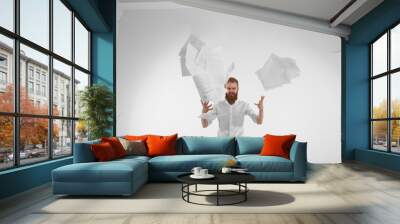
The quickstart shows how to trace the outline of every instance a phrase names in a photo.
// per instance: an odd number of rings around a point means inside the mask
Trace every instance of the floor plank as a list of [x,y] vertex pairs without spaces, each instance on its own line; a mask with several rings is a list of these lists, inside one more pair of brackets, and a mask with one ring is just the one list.
[[90,224],[96,223],[113,224],[132,224],[136,223],[147,224],[177,224],[181,223],[198,224],[214,224],[227,223],[232,224],[293,223],[305,223],[309,224],[318,223],[325,223],[329,224],[340,223],[358,224],[381,223],[395,224],[400,223],[400,174],[358,163],[349,162],[341,164],[309,164],[308,181],[322,186],[350,203],[358,202],[364,206],[360,214],[149,214],[39,214],[33,213],[37,208],[57,199],[51,193],[50,185],[46,185],[7,199],[0,201],[0,223],[31,224],[65,224],[69,223]]

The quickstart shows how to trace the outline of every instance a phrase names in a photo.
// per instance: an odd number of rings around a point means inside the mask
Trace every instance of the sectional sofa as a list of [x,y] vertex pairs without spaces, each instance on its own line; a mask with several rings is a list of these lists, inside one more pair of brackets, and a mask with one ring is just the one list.
[[302,182],[306,181],[307,157],[307,143],[294,141],[290,151],[290,159],[273,156],[262,156],[258,155],[263,145],[263,137],[209,137],[186,136],[178,138],[176,146],[177,155],[159,156],[151,158],[146,156],[128,156],[121,159],[105,162],[96,162],[91,150],[90,144],[100,143],[97,141],[93,141],[75,144],[75,149],[72,164],[60,167],[52,171],[52,185],[54,194],[81,195],[132,195],[142,186],[149,181],[154,182],[175,181],[178,175],[189,172],[194,167],[199,166],[208,169],[212,172],[217,172],[231,159],[236,160],[241,167],[245,168],[256,177],[256,181],[263,182]]

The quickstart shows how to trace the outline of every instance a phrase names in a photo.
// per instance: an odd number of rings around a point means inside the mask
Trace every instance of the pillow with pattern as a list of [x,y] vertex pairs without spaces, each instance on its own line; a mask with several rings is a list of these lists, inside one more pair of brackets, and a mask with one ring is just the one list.
[[127,155],[131,155],[146,156],[147,154],[147,149],[144,141],[140,140],[128,140],[124,138],[119,138],[120,141],[122,145],[125,150]]

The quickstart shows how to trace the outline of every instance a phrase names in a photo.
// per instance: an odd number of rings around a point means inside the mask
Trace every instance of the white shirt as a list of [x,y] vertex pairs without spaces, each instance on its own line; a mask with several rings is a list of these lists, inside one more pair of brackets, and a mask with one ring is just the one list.
[[258,115],[252,109],[248,103],[240,100],[236,100],[234,104],[229,104],[226,99],[213,105],[213,110],[209,111],[206,113],[202,113],[199,117],[207,120],[209,125],[210,125],[215,118],[217,118],[219,122],[219,127],[218,136],[241,136],[244,131],[243,127],[245,115],[248,115],[256,124]]

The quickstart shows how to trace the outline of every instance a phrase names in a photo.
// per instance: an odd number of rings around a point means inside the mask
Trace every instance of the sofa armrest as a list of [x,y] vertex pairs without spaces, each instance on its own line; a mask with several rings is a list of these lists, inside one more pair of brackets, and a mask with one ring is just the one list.
[[290,152],[290,159],[293,163],[294,169],[293,173],[293,177],[295,181],[304,181],[306,180],[307,168],[307,143],[305,142],[299,142],[295,141],[292,146]]
[[99,140],[93,140],[95,141],[91,141],[79,143],[75,143],[74,146],[73,159],[73,163],[78,163],[95,162],[96,160],[91,150],[91,146],[92,144],[96,144],[100,142]]

